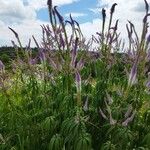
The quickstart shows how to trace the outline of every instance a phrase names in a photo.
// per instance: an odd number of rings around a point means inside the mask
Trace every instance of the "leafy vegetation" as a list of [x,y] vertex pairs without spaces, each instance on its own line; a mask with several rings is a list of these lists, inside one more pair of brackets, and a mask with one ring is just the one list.
[[[37,46],[38,51],[34,55],[30,45],[30,40],[27,48],[23,50],[19,36],[14,30],[10,28],[18,41],[19,47],[13,42],[15,50],[15,58],[9,60],[11,69],[6,68],[5,61],[9,58],[5,55],[0,63],[0,149],[3,150],[132,150],[150,150],[150,98],[149,100],[150,90],[149,68],[150,52],[149,48],[150,40],[150,36],[147,38],[149,9],[147,1],[145,0],[146,12],[143,21],[143,30],[141,34],[141,38],[138,37],[134,25],[129,21],[127,27],[129,42],[129,46],[125,54],[119,54],[118,49],[122,48],[119,36],[117,32],[118,19],[113,27],[112,22],[116,4],[113,5],[110,12],[110,19],[108,28],[105,27],[106,16],[105,9],[102,9],[103,24],[101,33],[97,33],[97,36],[93,36],[91,40],[87,42],[83,36],[78,23],[70,16],[70,20],[65,21],[61,15],[57,10],[57,7],[52,7],[52,1],[48,0],[48,4],[51,26],[42,26],[43,34],[42,44],[38,44],[34,36],[33,39]],[[91,52],[93,42],[99,45],[96,52]],[[70,26],[72,32],[71,36],[67,33],[66,26]]]

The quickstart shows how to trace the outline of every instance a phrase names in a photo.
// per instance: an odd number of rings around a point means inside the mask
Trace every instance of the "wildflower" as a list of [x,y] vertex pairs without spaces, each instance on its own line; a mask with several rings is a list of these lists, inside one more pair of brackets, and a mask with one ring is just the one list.
[[113,103],[113,100],[111,96],[106,92],[106,94],[108,102],[109,105]]
[[84,63],[83,59],[80,59],[78,63],[77,64],[77,69],[81,70],[84,66]]
[[117,20],[115,25],[114,30],[117,31],[118,25],[118,21],[120,20]]
[[117,122],[118,121],[112,118],[112,114],[110,112],[110,125],[115,125]]
[[65,47],[65,44],[62,34],[60,33],[59,37],[60,35],[60,43],[64,50]]
[[37,59],[35,57],[34,59],[30,58],[29,61],[30,66],[31,65],[35,65],[37,63]]
[[74,21],[71,15],[70,13],[70,15],[71,25],[74,25]]
[[60,14],[56,8],[58,7],[56,6],[55,5],[54,10],[58,18],[60,23],[63,23],[64,19],[63,18]]
[[101,108],[100,107],[99,111],[103,118],[107,120],[108,120],[107,116],[105,115]]
[[72,51],[71,58],[71,66],[74,67],[75,67],[75,65],[77,54],[77,48],[78,42],[78,38],[76,38],[74,47]]
[[117,3],[114,3],[111,8],[111,12],[109,13],[113,14],[115,10],[115,5],[116,7]]
[[102,40],[104,40],[104,33],[105,23],[106,15],[106,11],[103,7],[102,12],[103,23],[102,28]]
[[83,107],[84,112],[85,111],[88,111],[88,98],[87,96]]
[[19,37],[16,31],[9,27],[8,27],[14,34],[17,39],[19,38]]
[[127,118],[123,123],[122,121],[122,126],[127,126],[128,124],[128,123],[132,122],[136,113],[136,111],[134,111],[131,116]]
[[145,6],[146,12],[147,14],[149,10],[149,6],[146,0],[143,1],[145,1]]
[[74,20],[73,20],[75,24],[76,22],[76,24],[79,29],[80,26],[78,22]]
[[143,19],[143,23],[147,23],[147,17],[150,16],[150,13],[148,13],[148,15],[147,13]]
[[48,0],[47,3],[47,4],[51,9],[52,5],[52,0]]
[[47,59],[46,58],[44,51],[41,50],[39,53],[39,57],[41,61],[42,62],[43,62]]
[[128,118],[131,113],[133,108],[132,105],[129,105],[128,109],[124,116],[126,117],[124,118]]
[[147,40],[148,45],[150,42],[150,35],[148,35]]
[[106,11],[103,7],[102,11],[102,15],[104,21],[106,17]]
[[5,68],[5,67],[2,61],[0,59],[0,71],[3,72]]
[[128,85],[132,85],[136,83],[137,79],[137,63],[136,61],[131,69],[129,76]]
[[150,81],[149,81],[146,83],[146,87],[149,88],[150,88]]

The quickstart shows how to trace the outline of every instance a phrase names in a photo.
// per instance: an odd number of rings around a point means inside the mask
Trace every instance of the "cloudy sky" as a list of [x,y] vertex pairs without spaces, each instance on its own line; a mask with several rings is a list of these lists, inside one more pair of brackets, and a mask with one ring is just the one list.
[[[108,17],[109,19],[109,9],[113,3],[117,3],[116,12],[114,15],[114,20],[119,19],[119,30],[122,34],[121,35],[123,39],[127,37],[126,27],[127,19],[134,23],[136,28],[139,35],[142,28],[142,20],[145,13],[145,9],[144,0],[53,0],[53,5],[57,5],[59,10],[66,20],[71,12],[73,18],[79,22],[83,33],[88,40],[91,36],[91,35],[96,33],[96,32],[101,30],[101,22],[102,24],[101,15],[101,9],[104,7],[107,11]],[[33,34],[40,43],[41,37],[41,29],[40,25],[45,24],[49,24],[49,20],[47,6],[46,7],[47,0],[0,0],[0,46],[11,45],[11,40],[15,40],[14,36],[8,28],[8,26],[14,29],[19,35],[22,42],[24,46],[28,44],[28,40]],[[150,5],[150,0],[147,0],[149,3]],[[31,45],[34,45],[33,41]]]

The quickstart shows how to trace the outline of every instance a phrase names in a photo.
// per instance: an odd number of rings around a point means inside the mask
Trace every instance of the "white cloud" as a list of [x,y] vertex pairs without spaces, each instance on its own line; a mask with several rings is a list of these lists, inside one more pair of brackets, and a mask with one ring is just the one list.
[[137,30],[138,34],[140,34],[142,27],[142,21],[145,14],[145,12],[138,11],[134,8],[138,7],[139,3],[142,4],[143,2],[143,5],[141,5],[141,9],[145,9],[144,0],[131,0],[133,1],[129,0],[111,0],[111,2],[108,0],[101,0],[99,3],[99,5],[106,5],[106,4],[108,5],[107,14],[109,16],[110,9],[113,3],[117,3],[119,5],[117,5],[115,10],[116,10],[114,14],[114,18],[115,20],[119,19],[119,29],[122,33],[123,31],[124,36],[126,35],[126,32],[124,32],[126,30],[126,26],[127,20],[131,21],[135,26],[135,27]]
[[[27,0],[25,1],[29,4],[28,5],[37,10],[41,9],[42,8],[47,7],[47,0]],[[80,1],[78,0],[52,0],[53,7],[54,6],[60,6],[73,3],[74,2]]]
[[31,20],[35,18],[36,16],[36,14],[34,10],[29,6],[25,6],[23,5],[23,1],[19,0],[1,0],[0,9],[0,15],[1,21],[7,24],[17,23],[20,22],[25,19],[31,19]]
[[[47,7],[47,0],[0,0],[1,1],[0,6],[0,46],[5,45],[12,45],[11,42],[11,40],[15,40],[16,41],[14,36],[12,32],[8,29],[8,25],[9,26],[15,30],[18,33],[21,40],[24,46],[28,43],[29,38],[31,38],[33,34],[37,39],[39,42],[41,38],[41,29],[40,25],[44,24],[48,24],[48,22],[43,22],[39,20],[37,20],[37,11],[45,7]],[[53,0],[53,5],[57,5],[60,6],[78,1],[79,0]],[[36,44],[32,43],[32,47],[33,46]]]
[[74,12],[70,13],[65,14],[65,17],[69,17],[71,13],[71,15],[73,18],[76,17],[74,18],[86,16],[88,15],[84,13],[79,13]]

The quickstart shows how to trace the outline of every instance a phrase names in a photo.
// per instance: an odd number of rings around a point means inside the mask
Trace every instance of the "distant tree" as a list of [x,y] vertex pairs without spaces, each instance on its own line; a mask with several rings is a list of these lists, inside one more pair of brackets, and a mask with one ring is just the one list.
[[8,62],[9,64],[10,58],[6,53],[3,53],[0,57],[0,58],[2,61],[2,62],[7,64]]

